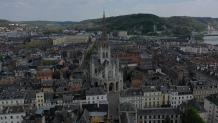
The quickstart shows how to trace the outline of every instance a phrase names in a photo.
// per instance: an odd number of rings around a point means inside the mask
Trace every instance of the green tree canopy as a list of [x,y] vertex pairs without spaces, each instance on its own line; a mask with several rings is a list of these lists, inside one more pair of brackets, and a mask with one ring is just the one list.
[[183,119],[183,123],[205,123],[203,120],[198,114],[197,110],[196,110],[193,108],[190,108],[186,109]]

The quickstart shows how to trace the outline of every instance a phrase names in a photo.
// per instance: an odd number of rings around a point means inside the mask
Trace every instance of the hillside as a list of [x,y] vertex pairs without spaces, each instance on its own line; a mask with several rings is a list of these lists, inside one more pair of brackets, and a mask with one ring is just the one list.
[[4,26],[9,24],[9,21],[1,19],[0,20],[0,26]]
[[0,19],[0,25],[5,26],[6,26],[11,23],[22,24],[27,24],[29,26],[33,27],[37,26],[43,28],[51,28],[49,27],[58,28],[71,28],[72,26],[73,25],[77,23],[78,22],[66,21],[61,22],[57,21],[11,21]]
[[[129,34],[136,34],[157,35],[188,35],[193,31],[202,32],[207,30],[207,28],[208,24],[212,25],[214,28],[218,29],[218,18],[198,17],[189,17],[181,16],[167,17],[169,18],[163,17],[159,17],[155,15],[151,14],[132,14],[130,15],[126,15],[106,18],[106,24],[109,31],[115,31],[124,30],[128,31]],[[68,21],[64,22],[50,21],[28,21],[12,22],[5,20],[0,20],[0,25],[6,25],[9,23],[22,23],[27,24],[30,26],[37,26],[41,28],[43,30],[45,30],[49,32],[58,32],[63,29],[69,28],[80,29],[90,31],[96,31],[101,29],[102,23],[102,19],[93,19],[91,20],[87,20],[79,22],[74,22]],[[153,32],[154,28],[154,24],[156,26],[156,30],[162,33],[155,33]]]
[[[114,17],[110,17],[106,19],[107,26],[108,30],[125,30],[132,34],[142,33],[143,34],[153,34],[154,25],[156,25],[157,31],[162,31],[162,34],[185,35],[189,34],[193,31],[201,32],[206,30],[207,29],[207,25],[210,24],[214,26],[216,28],[218,28],[218,19],[214,18],[194,17],[186,17],[178,16],[166,18],[155,16],[157,15],[147,14],[133,14],[131,15],[127,15]],[[99,30],[101,26],[101,19],[94,19],[92,20],[86,20],[74,25],[75,29],[76,28],[91,30]]]
[[74,24],[78,22],[66,21],[61,22],[55,21],[13,21],[1,20],[0,18],[0,26],[5,26],[7,27],[8,25],[13,23],[14,24],[26,24],[29,28],[33,28],[38,27],[37,30],[46,34],[55,33],[63,32],[62,31],[63,29],[67,29],[69,28],[71,29]]

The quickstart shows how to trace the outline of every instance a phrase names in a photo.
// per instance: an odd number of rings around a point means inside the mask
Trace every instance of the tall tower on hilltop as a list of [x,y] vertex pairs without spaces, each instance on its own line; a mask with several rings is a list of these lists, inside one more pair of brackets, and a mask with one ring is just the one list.
[[100,59],[101,64],[105,62],[106,61],[108,61],[109,62],[111,58],[111,54],[108,40],[108,37],[106,25],[106,21],[105,12],[103,12],[102,27],[102,33],[99,44],[99,48],[98,52]]

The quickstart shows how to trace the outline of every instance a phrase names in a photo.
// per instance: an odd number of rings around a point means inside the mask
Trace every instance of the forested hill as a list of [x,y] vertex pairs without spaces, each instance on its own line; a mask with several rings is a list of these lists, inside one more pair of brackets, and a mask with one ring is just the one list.
[[[216,28],[218,28],[218,20],[217,18],[197,17],[192,17],[178,16],[165,18],[163,17],[159,17],[155,15],[149,14],[133,14],[131,15],[127,15],[114,17],[110,17],[106,19],[107,26],[108,30],[125,30],[129,32],[134,34],[135,33],[150,34],[152,33],[154,29],[154,25],[156,26],[156,30],[158,31],[162,31],[163,34],[169,34],[182,35],[191,33],[193,31],[201,32],[206,30],[208,25],[209,24],[215,27]],[[94,19],[90,20],[86,20],[76,24],[75,25],[76,28],[79,28],[91,30],[99,30],[101,27],[101,19]]]
[[[218,29],[218,18],[198,17],[187,17],[183,16],[165,17],[159,17],[155,15],[151,14],[132,14],[130,15],[125,15],[113,17],[110,17],[106,18],[106,21],[107,27],[109,31],[117,31],[124,30],[129,32],[129,34],[140,34],[153,35],[157,34],[168,35],[185,35],[189,34],[193,31],[200,32],[206,31],[209,23],[213,28]],[[102,25],[102,19],[100,18],[101,19],[96,19],[86,20],[79,22],[74,22],[68,21],[64,22],[52,21],[22,21],[18,22],[18,21],[14,22],[5,20],[0,20],[0,26],[2,25],[6,25],[9,23],[22,23],[34,26],[37,26],[42,27],[48,29],[50,28],[54,30],[55,29],[63,29],[67,28],[82,29],[90,31],[93,31],[100,30]],[[156,28],[157,33],[154,33],[154,28]]]

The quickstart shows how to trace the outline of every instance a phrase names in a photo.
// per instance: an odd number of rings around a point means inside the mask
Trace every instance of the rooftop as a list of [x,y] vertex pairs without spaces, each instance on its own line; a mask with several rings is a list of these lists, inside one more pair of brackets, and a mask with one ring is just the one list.
[[90,95],[88,96],[95,95],[103,95],[107,93],[101,88],[94,87],[96,88],[90,88],[90,89],[86,91],[86,95]]
[[180,111],[178,109],[168,108],[154,108],[150,109],[140,110],[136,111],[138,112],[138,115],[167,115],[165,114],[171,115],[180,114]]
[[11,107],[5,107],[1,112],[0,110],[0,114],[6,114],[19,113],[25,113],[25,108],[22,106],[15,106]]

